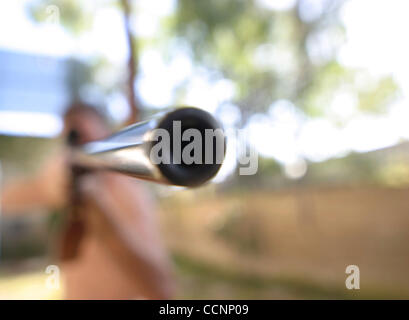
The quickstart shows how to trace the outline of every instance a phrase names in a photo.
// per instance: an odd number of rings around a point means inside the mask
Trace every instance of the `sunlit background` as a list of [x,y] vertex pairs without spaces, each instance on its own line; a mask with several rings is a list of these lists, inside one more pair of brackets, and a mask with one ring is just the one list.
[[[205,109],[215,115],[227,129],[246,129],[249,144],[253,145],[259,154],[259,169],[255,176],[238,176],[234,136],[228,148],[226,160],[213,185],[193,191],[151,186],[159,204],[162,230],[173,258],[180,286],[178,296],[185,298],[337,298],[409,297],[408,217],[409,151],[409,76],[407,31],[409,26],[407,1],[389,0],[164,0],[158,1],[132,0],[131,29],[136,45],[132,51],[137,62],[136,97],[144,118],[169,106],[190,105]],[[62,113],[73,96],[99,106],[108,114],[114,127],[119,127],[130,114],[126,95],[127,61],[130,52],[124,26],[124,13],[119,1],[35,0],[0,1],[0,157],[5,182],[36,170],[53,148],[62,129]],[[44,266],[48,265],[49,218],[3,219],[1,224],[2,252],[0,263],[0,298],[59,297],[61,292],[49,292],[42,287]],[[362,274],[361,291],[352,292],[345,289],[345,267],[352,264],[360,266]]]

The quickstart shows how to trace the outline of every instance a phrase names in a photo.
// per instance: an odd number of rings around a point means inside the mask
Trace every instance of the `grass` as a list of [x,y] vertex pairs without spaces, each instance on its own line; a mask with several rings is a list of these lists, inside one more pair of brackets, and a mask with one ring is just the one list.
[[221,284],[230,288],[229,296],[223,298],[238,299],[242,298],[257,299],[285,299],[289,298],[294,299],[399,299],[405,297],[397,292],[391,292],[374,288],[356,291],[357,290],[347,290],[346,287],[325,285],[303,278],[292,277],[288,275],[267,276],[262,276],[225,268],[194,260],[182,254],[174,254],[173,258],[180,277],[192,276],[196,279],[189,284],[200,288],[200,293],[189,296],[189,293],[196,293],[185,286],[182,293],[182,298],[189,298],[204,299],[208,298],[206,288],[212,285],[216,285],[219,289]]

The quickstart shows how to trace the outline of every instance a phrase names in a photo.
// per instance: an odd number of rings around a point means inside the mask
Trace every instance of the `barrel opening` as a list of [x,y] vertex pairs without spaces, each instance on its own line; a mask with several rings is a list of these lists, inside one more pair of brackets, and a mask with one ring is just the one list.
[[[162,173],[171,183],[182,186],[194,186],[199,185],[209,180],[217,173],[221,166],[221,163],[217,163],[216,159],[217,147],[217,143],[223,143],[223,155],[224,157],[225,142],[224,135],[221,142],[214,137],[212,142],[213,148],[213,158],[211,163],[205,163],[206,157],[206,144],[211,141],[206,141],[205,132],[206,129],[216,130],[221,128],[220,124],[208,112],[195,108],[188,107],[176,110],[166,115],[160,122],[158,127],[169,132],[171,140],[169,145],[171,158],[170,164],[158,164],[159,168]],[[182,136],[185,131],[191,128],[197,129],[200,132],[202,144],[202,164],[194,163],[190,164],[186,163],[180,154],[181,164],[173,163],[173,153],[180,149],[173,146],[174,125],[174,121],[180,121],[181,125],[181,132]],[[192,141],[193,137],[190,141],[181,141],[181,146],[180,150],[183,152],[184,148]]]

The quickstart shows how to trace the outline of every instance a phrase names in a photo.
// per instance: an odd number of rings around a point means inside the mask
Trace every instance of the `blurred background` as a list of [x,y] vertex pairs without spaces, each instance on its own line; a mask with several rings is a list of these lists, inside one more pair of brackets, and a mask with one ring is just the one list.
[[[229,129],[247,129],[249,143],[259,152],[259,165],[256,175],[239,176],[234,137],[228,146],[226,162],[212,184],[191,191],[146,183],[158,201],[161,231],[171,256],[178,283],[177,298],[281,299],[328,298],[409,298],[409,104],[409,46],[406,40],[408,2],[395,0],[160,0],[87,1],[71,0],[15,0],[0,2],[0,136],[1,184],[29,175],[41,166],[56,147],[63,125],[61,116],[67,103],[78,98],[98,105],[108,114],[114,127],[120,127],[130,113],[127,91],[131,91],[143,119],[171,105],[192,105],[210,111]],[[44,286],[46,266],[54,263],[49,255],[57,212],[0,219],[0,298],[61,298],[63,289],[50,291]],[[347,265],[358,265],[361,273],[361,290],[346,290]]]

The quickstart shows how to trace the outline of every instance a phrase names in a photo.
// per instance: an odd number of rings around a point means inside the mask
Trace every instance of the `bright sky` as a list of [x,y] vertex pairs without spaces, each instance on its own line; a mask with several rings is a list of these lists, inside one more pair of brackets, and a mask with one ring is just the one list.
[[[283,164],[290,165],[304,158],[314,161],[321,161],[332,157],[344,155],[351,150],[361,152],[382,148],[395,144],[402,139],[409,139],[409,127],[407,123],[409,116],[409,70],[408,66],[409,44],[406,40],[409,27],[409,20],[406,15],[409,9],[409,2],[398,0],[356,0],[347,2],[340,15],[347,31],[347,42],[339,54],[338,59],[342,64],[352,67],[365,68],[373,75],[392,75],[402,90],[403,97],[393,105],[387,115],[371,116],[359,115],[354,117],[344,129],[335,128],[328,119],[306,119],[301,116],[289,101],[275,101],[270,108],[270,115],[254,115],[248,126],[251,138],[260,153],[265,156],[274,158]],[[341,117],[347,117],[354,114],[356,110],[356,98],[342,91],[334,97],[333,103],[328,108],[328,112],[332,112]],[[295,2],[291,0],[286,1],[258,0],[267,6],[277,5],[279,10],[290,8]],[[313,13],[319,11],[319,1],[310,0],[309,4],[316,9],[300,14],[308,20],[313,18]],[[319,50],[319,46],[315,46],[315,50]]]
[[[409,138],[409,127],[406,120],[409,116],[408,98],[409,94],[409,42],[405,41],[409,23],[406,15],[409,10],[409,2],[398,0],[356,0],[348,2],[342,11],[342,17],[347,33],[347,43],[339,54],[339,61],[348,66],[367,68],[373,75],[392,74],[403,90],[403,96],[386,116],[357,116],[343,129],[337,129],[327,119],[309,119],[303,116],[290,101],[276,101],[271,105],[269,115],[255,114],[247,126],[251,141],[262,155],[274,158],[286,165],[298,164],[304,158],[314,161],[321,161],[331,157],[344,155],[349,151],[367,151],[384,147],[397,143],[402,138]],[[49,23],[40,25],[33,23],[26,17],[24,9],[25,0],[0,1],[0,48],[57,56],[75,55],[85,59],[96,54],[103,54],[114,64],[124,64],[127,52],[121,17],[118,11],[108,8],[95,11],[95,22],[91,31],[78,38],[73,38],[56,24]],[[193,67],[188,50],[180,46],[168,63],[154,50],[145,50],[141,56],[141,74],[137,84],[141,97],[146,104],[159,108],[172,104],[175,86],[189,79],[188,90],[184,103],[202,107],[214,113],[223,114],[222,120],[229,126],[240,118],[239,110],[228,101],[234,96],[236,88],[227,78],[212,82],[207,71]],[[0,132],[16,134],[26,133],[47,136],[57,133],[61,126],[58,118],[52,115],[39,115],[37,121],[30,121],[30,114],[22,115],[13,126],[8,125],[17,115],[11,110],[0,114]],[[160,18],[169,14],[175,7],[175,0],[164,0],[159,3],[155,1],[139,1],[137,24],[132,25],[140,37],[149,37],[158,32]],[[355,111],[355,99],[344,92],[339,92],[328,110],[346,117]],[[294,4],[295,0],[257,0],[267,10],[289,10]],[[116,115],[126,112],[125,101],[119,93],[109,99],[109,109]],[[320,9],[319,0],[310,0],[309,9],[302,13],[303,19],[312,20]],[[42,121],[54,124],[46,131]],[[50,117],[54,117],[53,121],[49,122]]]

